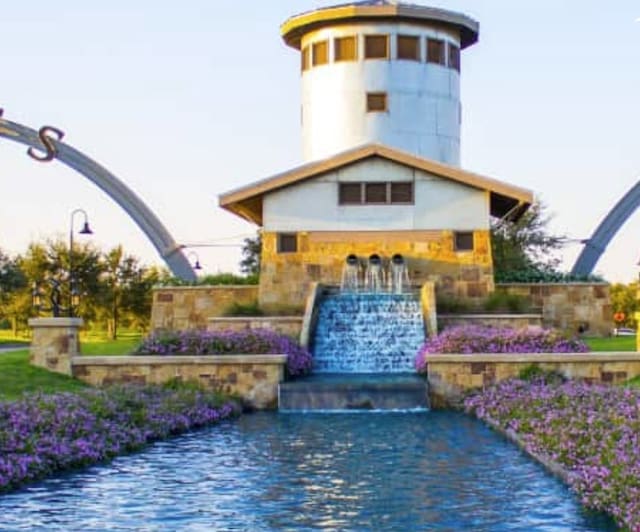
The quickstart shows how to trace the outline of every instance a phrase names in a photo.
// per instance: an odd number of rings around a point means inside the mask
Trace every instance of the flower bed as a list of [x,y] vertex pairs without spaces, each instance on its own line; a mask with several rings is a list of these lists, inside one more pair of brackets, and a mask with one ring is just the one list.
[[122,387],[85,391],[75,394],[33,395],[17,401],[0,403],[0,492],[15,488],[27,482],[48,476],[57,472],[105,461],[118,455],[136,450],[153,441],[217,422],[238,412],[235,404],[221,401],[218,395],[201,391],[194,387],[171,388],[166,386]]
[[155,334],[146,338],[136,352],[136,355],[213,355],[238,354],[282,354],[287,355],[287,371],[290,376],[297,376],[306,374],[311,370],[312,360],[310,353],[290,337],[267,330],[246,330],[242,331],[227,331],[213,332],[193,331],[171,332]]
[[569,484],[587,507],[609,513],[620,525],[632,530],[640,530],[640,390],[628,388],[586,384],[582,382],[572,381],[560,384],[547,384],[543,381],[527,382],[517,379],[503,382],[467,399],[465,403],[466,411],[517,436],[527,451],[556,463],[567,471]]
[[425,357],[430,354],[463,354],[484,353],[488,354],[509,353],[581,353],[589,351],[588,346],[578,339],[570,338],[555,330],[535,328],[520,328],[518,329],[468,325],[447,328],[439,334],[427,340],[416,356],[416,369],[420,372],[426,372]]

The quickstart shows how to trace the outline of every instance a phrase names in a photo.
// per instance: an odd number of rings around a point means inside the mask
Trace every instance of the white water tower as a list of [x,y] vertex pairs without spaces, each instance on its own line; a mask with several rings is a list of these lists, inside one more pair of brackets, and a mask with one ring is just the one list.
[[460,99],[460,51],[478,41],[479,24],[465,15],[445,10],[384,0],[369,0],[324,8],[294,16],[281,25],[281,33],[286,43],[301,52],[303,154],[305,161],[318,160],[366,143],[379,143],[447,164],[460,166],[460,129],[462,114]]

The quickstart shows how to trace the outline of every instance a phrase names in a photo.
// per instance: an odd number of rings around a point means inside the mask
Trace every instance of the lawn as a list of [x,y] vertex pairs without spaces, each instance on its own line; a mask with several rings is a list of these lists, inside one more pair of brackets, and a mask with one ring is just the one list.
[[142,341],[142,336],[138,333],[122,333],[117,340],[110,340],[98,335],[81,335],[80,348],[81,354],[97,356],[124,355],[128,354],[134,351]]
[[633,352],[636,351],[636,336],[616,336],[618,337],[599,338],[599,337],[585,338],[581,338],[589,347],[591,351],[613,351],[620,352],[629,351]]

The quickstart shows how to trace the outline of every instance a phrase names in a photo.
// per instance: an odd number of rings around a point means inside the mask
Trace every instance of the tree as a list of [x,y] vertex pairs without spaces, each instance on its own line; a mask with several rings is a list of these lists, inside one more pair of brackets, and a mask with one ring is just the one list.
[[17,324],[12,318],[12,303],[18,292],[27,285],[26,277],[20,267],[19,258],[11,258],[0,250],[0,320],[8,320],[12,322],[12,327],[14,334],[17,332]]
[[245,238],[243,243],[242,252],[242,259],[240,263],[240,268],[241,272],[247,275],[252,275],[259,276],[260,272],[260,259],[262,248],[261,235],[258,233],[254,238]]
[[566,244],[568,237],[549,234],[547,227],[551,217],[545,214],[545,206],[541,203],[534,203],[524,215],[516,222],[512,222],[500,219],[492,221],[491,230],[491,236],[494,272],[497,279],[516,271],[524,272],[529,271],[541,273],[557,273],[560,259],[554,254]]
[[635,313],[639,308],[637,298],[638,282],[636,281],[629,284],[615,283],[610,286],[610,299],[611,305],[614,315],[620,313],[624,313],[624,319],[618,326],[634,327],[636,324]]

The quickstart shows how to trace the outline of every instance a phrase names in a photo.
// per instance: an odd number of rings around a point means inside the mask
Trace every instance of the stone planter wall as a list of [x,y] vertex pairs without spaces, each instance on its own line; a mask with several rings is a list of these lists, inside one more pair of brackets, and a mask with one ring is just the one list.
[[571,379],[581,379],[590,382],[618,384],[640,375],[640,353],[608,353],[552,354],[539,353],[525,354],[436,354],[427,356],[427,373],[431,403],[433,408],[454,407],[459,406],[465,393],[474,388],[482,388],[503,380],[518,376],[522,370],[534,364],[547,371],[556,371]]
[[456,325],[483,325],[497,327],[524,328],[531,326],[542,326],[543,320],[541,314],[442,314],[437,317],[439,330]]
[[29,320],[29,324],[32,328],[33,332],[30,350],[30,364],[50,371],[67,375],[71,375],[71,358],[79,354],[79,329],[83,324],[82,318],[55,317],[57,318],[35,318]]
[[151,330],[169,330],[176,331],[197,329],[206,330],[209,318],[222,316],[235,304],[249,305],[256,302],[258,298],[258,285],[226,286],[171,287],[155,288],[153,292],[153,301],[151,317]]
[[606,283],[511,283],[496,285],[496,291],[527,297],[532,307],[542,309],[543,323],[545,327],[557,328],[575,333],[584,332],[588,334],[606,336],[610,335],[613,324],[610,300],[610,286]]
[[235,317],[213,318],[208,320],[207,330],[214,332],[229,330],[235,331],[250,330],[270,330],[299,339],[302,327],[303,320],[303,316],[288,316],[284,317]]
[[74,357],[71,361],[71,371],[73,376],[93,386],[102,386],[119,383],[160,384],[176,379],[183,381],[195,381],[208,388],[239,396],[249,407],[259,409],[272,409],[278,406],[278,384],[284,380],[284,371],[287,355],[233,355],[211,356],[124,356]]

